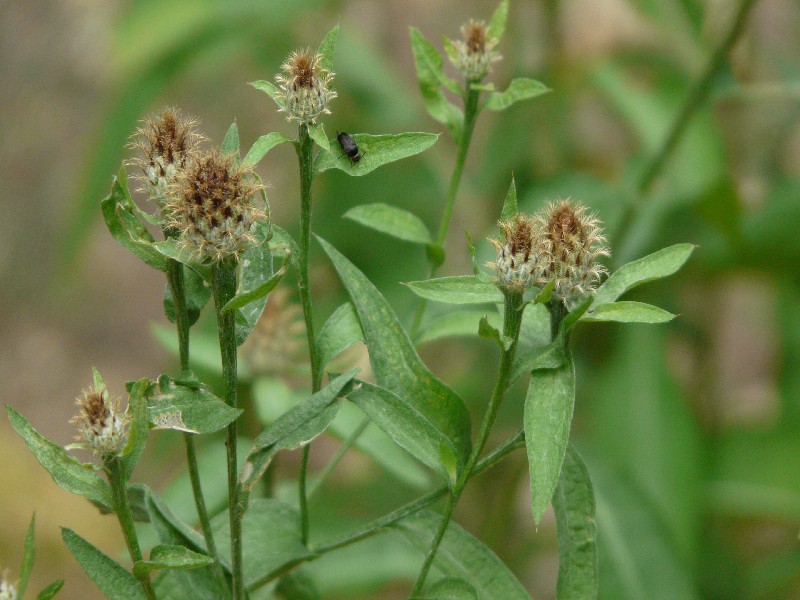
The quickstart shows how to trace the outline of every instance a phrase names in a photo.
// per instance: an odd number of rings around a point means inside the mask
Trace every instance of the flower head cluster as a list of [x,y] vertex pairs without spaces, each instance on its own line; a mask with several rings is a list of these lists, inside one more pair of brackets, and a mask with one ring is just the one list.
[[322,56],[307,49],[293,52],[282,66],[284,74],[276,76],[276,80],[279,85],[280,90],[279,94],[284,106],[279,109],[287,112],[287,120],[295,120],[302,124],[315,123],[317,118],[323,114],[330,114],[328,107],[329,102],[337,96],[336,92],[328,87],[335,74],[322,67]]
[[305,338],[305,328],[301,307],[290,301],[288,293],[281,289],[271,292],[265,309],[255,329],[242,347],[242,353],[250,368],[251,372],[259,374],[282,375],[291,374],[300,365],[304,363],[306,343]]
[[196,130],[197,123],[195,119],[183,116],[177,108],[167,107],[160,114],[144,119],[143,126],[138,129],[131,145],[140,152],[140,157],[132,162],[142,170],[147,191],[152,199],[162,208],[167,190],[196,151],[203,137]]
[[93,450],[97,455],[111,455],[118,454],[127,443],[128,417],[126,413],[121,413],[119,409],[119,399],[111,398],[105,388],[97,388],[93,386],[85,391],[75,402],[79,407],[79,414],[72,418],[70,422],[76,425],[79,435],[75,438],[81,442],[78,446]]
[[497,260],[491,265],[495,270],[499,287],[520,291],[533,287],[544,287],[551,281],[556,281],[552,298],[563,302],[570,310],[580,303],[583,298],[595,289],[606,269],[597,262],[599,257],[610,254],[598,219],[584,207],[565,200],[549,205],[532,216],[518,215],[511,221],[499,222],[504,235],[504,241],[490,240],[497,251]]
[[169,226],[180,232],[181,243],[193,253],[217,261],[227,256],[238,255],[250,244],[254,242],[253,232],[257,222],[266,218],[264,211],[254,206],[252,196],[261,189],[250,168],[238,163],[232,155],[222,155],[219,150],[211,150],[194,155],[184,169],[180,171],[167,196],[167,212],[169,216]]
[[456,52],[455,58],[451,59],[454,65],[468,81],[481,81],[491,70],[491,63],[501,59],[501,56],[493,50],[499,40],[495,38],[489,38],[485,22],[472,20],[461,27],[462,41],[453,42]]

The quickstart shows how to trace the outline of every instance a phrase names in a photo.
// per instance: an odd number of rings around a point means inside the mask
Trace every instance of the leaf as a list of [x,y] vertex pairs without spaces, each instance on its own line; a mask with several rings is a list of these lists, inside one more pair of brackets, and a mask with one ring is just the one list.
[[420,596],[414,596],[410,600],[479,600],[478,595],[474,587],[462,579],[447,577],[438,581]]
[[432,239],[426,226],[421,219],[409,211],[382,203],[376,203],[356,206],[342,215],[361,224],[399,239],[419,244],[427,244],[432,243]]
[[61,447],[51,442],[32,427],[26,418],[9,406],[5,406],[12,426],[15,430],[25,441],[31,451],[43,467],[49,472],[55,483],[67,491],[84,497],[107,512],[111,512],[110,506],[112,502],[110,489],[104,479],[89,466],[84,466],[72,457]]
[[505,351],[510,347],[514,340],[506,336],[502,335],[499,329],[488,323],[488,318],[485,314],[480,320],[479,324],[478,333],[481,337],[496,341],[501,350]]
[[192,551],[183,546],[162,544],[154,547],[151,551],[149,560],[138,561],[134,567],[134,574],[141,577],[152,571],[165,569],[176,570],[184,569],[189,570],[212,565],[215,561],[209,556]]
[[595,519],[595,501],[592,485],[587,468],[577,451],[570,444],[566,452],[559,480],[553,500],[557,526],[559,566],[557,597],[561,600],[580,600],[598,598],[598,588],[597,529]]
[[311,576],[300,567],[281,577],[278,582],[275,590],[278,597],[284,600],[323,600]]
[[[138,484],[144,489],[145,501],[150,520],[154,527],[162,544],[183,546],[196,552],[206,552],[207,548],[203,536],[188,524],[175,516],[163,500],[156,495],[150,488],[142,484]],[[221,557],[221,561],[225,567],[229,569],[230,563]]]
[[308,124],[308,129],[309,137],[319,146],[324,150],[330,151],[331,147],[328,139],[325,133],[324,126],[320,123],[318,124]]
[[318,48],[317,53],[321,58],[319,65],[329,73],[333,68],[333,57],[338,36],[339,30],[339,24],[337,23],[326,35],[323,39]]
[[432,118],[445,125],[455,140],[460,140],[463,119],[463,114],[461,110],[446,99],[440,88],[444,77],[442,56],[432,44],[415,28],[411,26],[410,31],[412,52],[413,52],[418,83],[426,109]]
[[139,582],[126,570],[119,564],[70,529],[62,528],[62,538],[71,552],[88,576],[93,581],[108,600],[148,600]]
[[220,151],[222,155],[233,154],[238,158],[239,156],[240,145],[238,128],[235,120],[229,127],[221,145]]
[[255,167],[266,155],[270,150],[279,145],[288,142],[293,141],[283,134],[278,132],[272,132],[261,136],[254,142],[244,159],[243,166]]
[[26,535],[24,543],[24,552],[22,564],[20,570],[19,581],[17,585],[17,598],[23,598],[28,585],[30,576],[35,560],[36,555],[35,540],[35,512],[32,516]]
[[453,311],[435,319],[425,325],[417,341],[417,345],[444,338],[453,337],[475,336],[478,331],[478,325],[483,317],[487,317],[490,325],[496,328],[502,327],[502,321],[499,314],[495,311],[487,313],[486,310],[467,309]]
[[234,297],[224,305],[221,311],[223,313],[242,308],[248,304],[264,297],[276,287],[286,272],[285,266],[282,266],[277,272],[268,279],[253,289],[238,292]]
[[[188,317],[190,326],[194,324],[198,320],[202,310],[211,296],[211,290],[198,273],[186,265],[182,264],[184,279],[184,291],[186,299]],[[170,286],[167,284],[164,294],[163,302],[165,314],[170,322],[175,324],[176,320],[174,302]]]
[[270,242],[270,248],[274,253],[278,253],[281,247],[289,249],[289,263],[293,268],[297,269],[297,264],[300,254],[299,247],[291,235],[282,228],[274,224],[271,227],[273,236]]
[[423,463],[440,474],[446,482],[455,482],[455,473],[449,471],[447,467],[456,463],[457,450],[447,434],[411,404],[385,388],[359,381],[348,394],[348,399],[358,406],[362,411],[399,445]]
[[498,7],[494,12],[487,28],[487,38],[489,39],[493,38],[499,40],[501,39],[505,30],[509,6],[508,0],[502,0]]
[[579,320],[586,322],[604,322],[608,321],[634,323],[647,323],[654,324],[668,322],[676,316],[656,306],[644,303],[629,301],[618,301],[604,304],[586,312]]
[[477,276],[451,276],[447,277],[404,283],[408,288],[418,296],[429,300],[453,304],[482,304],[487,303],[498,304],[504,302],[503,294],[496,285]]
[[55,597],[57,593],[61,590],[64,584],[64,580],[56,580],[44,588],[37,596],[37,600],[50,600]]
[[184,385],[165,375],[158,377],[158,391],[154,388],[148,396],[148,405],[147,409],[148,419],[155,429],[170,429],[194,433],[211,433],[220,430],[236,420],[243,411],[228,405],[225,401],[213,394],[207,386],[203,385],[192,386]]
[[126,412],[129,422],[127,443],[120,454],[123,481],[128,482],[136,464],[144,451],[146,445],[148,432],[147,393],[150,386],[150,379],[144,378],[134,383],[129,392],[129,404]]
[[331,149],[322,149],[315,158],[314,167],[315,172],[319,173],[331,169],[338,169],[352,176],[363,176],[382,166],[420,153],[432,146],[438,140],[438,134],[428,133],[406,132],[406,133],[382,135],[356,134],[351,135],[358,146],[362,158],[357,162],[352,162],[350,158],[338,151],[338,146]]
[[348,293],[359,318],[369,350],[370,362],[378,384],[399,396],[417,409],[447,435],[457,450],[456,459],[459,468],[464,465],[470,452],[471,444],[470,438],[471,430],[469,414],[461,398],[427,369],[387,301],[359,270],[325,240],[317,238],[330,258]]
[[669,276],[679,270],[688,259],[696,246],[684,242],[663,249],[637,260],[630,262],[616,270],[595,292],[594,307],[612,302],[631,289],[642,284]]
[[494,111],[501,111],[506,109],[517,102],[537,97],[552,91],[540,82],[529,78],[515,78],[510,83],[507,89],[502,92],[490,92],[484,107]]
[[[529,594],[505,564],[485,545],[455,523],[451,522],[443,539],[433,564],[443,574],[464,580],[477,592],[479,600],[530,600]],[[391,526],[404,536],[417,550],[424,554],[429,550],[434,533],[438,528],[441,518],[438,514],[425,510],[409,516]]]
[[[247,338],[255,327],[266,305],[268,292],[271,286],[275,286],[270,281],[273,276],[273,265],[272,254],[269,246],[270,226],[263,222],[259,222],[260,231],[255,235],[264,242],[247,249],[240,258],[237,277],[238,283],[236,296],[240,296],[240,300],[251,298],[237,309],[235,324],[237,345],[241,345]],[[266,289],[264,294],[260,295]]]
[[531,498],[534,521],[538,524],[551,500],[555,491],[568,441],[573,412],[575,392],[575,380],[574,367],[571,357],[567,352],[565,363],[555,369],[537,370],[532,372],[524,407],[524,427],[530,474]]
[[319,332],[317,340],[317,350],[319,357],[320,369],[324,370],[325,366],[338,354],[355,343],[363,342],[364,338],[360,323],[352,304],[347,302],[337,308],[327,320]]
[[518,214],[518,210],[517,195],[514,177],[512,175],[512,180],[503,205],[500,217],[500,221],[509,221],[515,218]]
[[160,254],[167,258],[176,260],[198,273],[205,281],[210,281],[211,277],[211,269],[209,265],[200,261],[195,253],[179,243],[177,239],[171,238],[153,244],[153,248]]
[[286,110],[285,101],[281,92],[273,83],[262,80],[250,82],[250,85],[257,89],[266,93],[273,99],[280,109]]

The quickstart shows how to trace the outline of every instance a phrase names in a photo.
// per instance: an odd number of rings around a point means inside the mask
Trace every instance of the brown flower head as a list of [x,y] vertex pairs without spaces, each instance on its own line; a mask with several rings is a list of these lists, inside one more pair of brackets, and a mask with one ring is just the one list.
[[321,65],[322,56],[306,49],[295,51],[290,55],[282,66],[284,74],[276,76],[276,80],[279,85],[281,98],[283,105],[279,110],[286,111],[288,120],[295,120],[301,123],[315,123],[317,118],[322,114],[330,114],[328,107],[329,102],[337,96],[336,92],[328,88],[335,74],[330,72]]
[[504,240],[488,239],[498,253],[496,261],[487,265],[495,270],[497,277],[497,283],[501,288],[517,291],[524,291],[535,284],[535,272],[537,265],[537,250],[535,244],[538,237],[537,222],[529,216],[519,214],[509,221],[500,221],[498,224],[503,234]]
[[140,156],[132,162],[141,169],[147,192],[159,207],[163,207],[166,192],[169,185],[173,183],[179,171],[183,169],[198,147],[203,138],[196,130],[197,120],[190,117],[184,117],[176,107],[166,107],[160,114],[151,116],[144,120],[142,126],[136,131],[131,147],[139,151]]
[[233,155],[222,155],[219,150],[213,150],[196,154],[178,175],[168,194],[167,211],[170,216],[170,226],[180,232],[181,243],[193,252],[216,261],[231,255],[238,255],[254,242],[253,232],[257,222],[266,218],[265,212],[253,204],[253,195],[262,189],[250,168],[237,162]]
[[77,426],[79,434],[76,438],[81,443],[76,445],[90,449],[101,455],[118,454],[124,447],[127,442],[128,419],[126,414],[119,411],[119,400],[110,397],[106,389],[92,386],[76,399],[76,403],[79,407],[79,413],[69,421]]
[[499,41],[495,38],[489,38],[486,26],[483,21],[471,20],[461,27],[462,41],[453,42],[456,52],[455,58],[451,59],[454,65],[468,81],[481,81],[491,70],[491,63],[501,59],[500,55],[493,50]]

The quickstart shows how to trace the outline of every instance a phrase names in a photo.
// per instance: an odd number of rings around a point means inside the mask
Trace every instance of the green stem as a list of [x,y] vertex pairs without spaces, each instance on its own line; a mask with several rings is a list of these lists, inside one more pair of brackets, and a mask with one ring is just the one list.
[[106,456],[104,460],[104,465],[108,478],[112,494],[113,508],[120,524],[127,548],[134,564],[134,574],[139,581],[146,595],[149,600],[156,600],[156,595],[148,574],[144,573],[138,574],[135,568],[136,563],[142,561],[143,557],[134,525],[130,506],[127,494],[127,481],[124,475],[119,457],[115,456]]
[[344,441],[341,445],[337,453],[325,467],[321,473],[316,479],[308,493],[309,500],[313,496],[336,467],[350,448],[354,445],[361,435],[371,422],[371,418],[365,417],[353,431]]
[[[194,441],[193,434],[184,432],[183,436],[186,450],[188,468],[195,504],[209,556],[215,560],[214,575],[222,598],[229,598],[229,589],[219,557],[216,545],[211,528],[210,521],[201,485]],[[189,323],[183,265],[175,260],[169,259],[167,276],[173,301],[176,327],[178,333],[180,362],[181,371],[185,373],[189,370]],[[165,230],[165,236],[169,235]]]
[[495,387],[476,442],[465,466],[454,487],[429,550],[410,596],[419,595],[458,502],[486,443],[508,386],[516,350],[522,318],[523,302],[521,292],[505,291],[505,303],[503,335],[512,340],[508,348],[503,351]]
[[[212,291],[214,299],[222,361],[222,369],[224,393],[223,398],[232,407],[237,407],[237,350],[235,332],[235,311],[221,312],[223,306],[234,297],[236,290],[236,257],[227,257],[212,264]],[[231,555],[233,594],[234,600],[245,600],[243,573],[241,519],[242,513],[239,503],[238,463],[237,458],[237,424],[235,420],[228,426],[226,440],[228,479],[229,513],[231,542]]]

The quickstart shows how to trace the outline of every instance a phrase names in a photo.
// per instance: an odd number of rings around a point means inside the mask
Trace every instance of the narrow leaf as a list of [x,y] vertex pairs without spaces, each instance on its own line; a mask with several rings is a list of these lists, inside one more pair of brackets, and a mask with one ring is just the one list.
[[150,386],[150,379],[144,378],[134,383],[129,392],[129,401],[127,412],[129,421],[128,436],[128,441],[121,454],[121,459],[124,481],[128,481],[146,446],[148,430],[147,399],[147,393]]
[[253,82],[250,82],[250,85],[257,89],[266,93],[273,99],[280,109],[286,109],[285,102],[279,90],[272,82],[261,80]]
[[284,265],[271,277],[254,288],[237,293],[229,302],[224,305],[221,311],[223,313],[241,308],[254,301],[263,298],[277,286],[287,271]]
[[[164,257],[176,260],[198,273],[205,281],[210,281],[211,277],[211,271],[210,266],[199,261],[196,254],[178,242],[178,240],[170,238],[153,244],[153,248]],[[167,269],[165,261],[165,271]]]
[[505,199],[501,213],[500,219],[507,222],[517,216],[518,212],[517,195],[514,177],[512,176],[511,183]]
[[238,128],[235,120],[229,127],[223,140],[220,150],[222,154],[234,154],[238,158],[240,146]]
[[537,97],[551,91],[547,86],[535,80],[527,78],[515,78],[510,83],[508,88],[502,92],[491,92],[486,101],[485,107],[494,111],[501,111],[520,101]]
[[190,386],[181,384],[163,374],[158,380],[158,388],[153,388],[148,397],[148,419],[155,429],[171,429],[195,433],[209,433],[217,431],[229,425],[242,413],[241,409],[234,408],[215,395],[204,385]]
[[309,137],[319,146],[324,150],[331,151],[331,146],[326,134],[323,126],[320,122],[319,124],[309,124],[308,129]]
[[479,321],[478,334],[484,338],[496,341],[497,343],[503,351],[507,350],[513,342],[511,338],[502,335],[499,329],[488,322],[488,316],[484,315]]
[[478,331],[479,323],[484,316],[488,319],[488,324],[498,329],[502,326],[502,320],[497,312],[488,312],[485,310],[467,309],[453,311],[435,319],[425,325],[417,341],[418,345],[439,339],[450,337],[474,337]]
[[[186,299],[188,317],[190,326],[194,324],[199,318],[201,312],[211,296],[211,290],[198,273],[183,263],[182,265],[184,276],[184,291]],[[171,323],[176,323],[174,301],[170,287],[168,283],[164,291],[163,303],[165,314]]]
[[414,596],[409,600],[479,600],[478,594],[474,587],[462,579],[451,577],[447,577],[438,581],[420,596]]
[[62,537],[66,545],[88,576],[93,581],[108,600],[146,600],[146,596],[139,582],[126,570],[122,566],[70,529],[62,528]]
[[420,218],[409,211],[382,203],[358,205],[347,211],[343,216],[376,230],[400,239],[419,244],[428,244],[432,242],[428,229]]
[[278,132],[271,132],[271,133],[260,136],[252,146],[245,157],[243,162],[245,166],[255,167],[271,149],[281,144],[293,141],[283,134]]
[[354,344],[364,340],[362,329],[353,305],[347,302],[336,309],[325,323],[319,333],[317,341],[317,350],[319,354],[320,369],[324,370],[325,366],[342,351]]
[[429,300],[453,304],[464,304],[503,303],[504,299],[501,291],[494,283],[475,276],[453,276],[440,278],[410,282],[404,284],[416,295]]
[[[256,237],[264,241],[247,249],[242,255],[239,262],[237,295],[242,297],[247,301],[237,308],[236,319],[236,337],[237,345],[241,345],[247,338],[255,327],[266,305],[268,292],[273,284],[269,282],[273,275],[273,261],[269,243],[272,232],[269,224],[260,221]],[[264,289],[268,291],[261,295]]]
[[37,596],[37,600],[52,600],[62,588],[64,584],[64,580],[57,580],[45,587]]
[[442,57],[436,48],[424,37],[420,31],[412,27],[410,29],[412,52],[413,52],[418,83],[427,112],[437,121],[444,124],[455,140],[460,138],[463,119],[463,114],[461,110],[446,99],[441,89],[444,77]]
[[607,321],[637,323],[649,323],[654,324],[668,322],[676,316],[656,306],[644,303],[629,301],[618,301],[599,305],[585,313],[579,320],[587,322],[600,322]]
[[502,0],[500,4],[494,12],[487,28],[487,38],[493,38],[500,40],[504,33],[507,20],[509,5],[508,0]]
[[272,224],[271,228],[273,236],[269,243],[271,251],[276,254],[280,253],[281,248],[288,249],[289,259],[289,263],[293,268],[297,269],[297,261],[300,255],[299,248],[296,241],[291,236],[291,235],[282,228],[276,225]]
[[434,144],[438,138],[438,134],[426,133],[407,132],[398,134],[386,135],[352,134],[361,154],[361,158],[358,162],[354,162],[340,151],[338,144],[328,149],[321,150],[315,159],[314,168],[317,173],[332,169],[338,169],[352,176],[363,176],[384,165],[422,152]]
[[320,66],[324,69],[330,72],[333,68],[333,58],[339,31],[339,24],[337,23],[325,36],[319,46],[317,52],[321,56]]
[[17,585],[17,597],[23,598],[28,585],[30,576],[35,560],[36,555],[35,540],[35,513],[34,513],[28,528],[24,543],[24,552],[22,564],[20,570],[19,582]]
[[537,370],[532,373],[524,408],[524,426],[530,474],[531,498],[534,520],[538,524],[552,498],[555,491],[568,441],[573,412],[575,392],[575,381],[574,368],[571,356],[567,354],[565,363],[556,369]]
[[214,564],[214,559],[204,554],[197,553],[183,546],[162,544],[154,547],[151,551],[149,560],[143,560],[136,563],[134,567],[134,575],[140,576],[152,571],[165,569],[178,570],[186,570],[204,567]]

